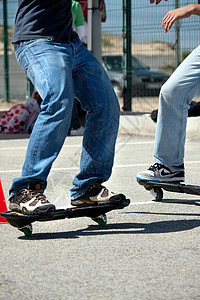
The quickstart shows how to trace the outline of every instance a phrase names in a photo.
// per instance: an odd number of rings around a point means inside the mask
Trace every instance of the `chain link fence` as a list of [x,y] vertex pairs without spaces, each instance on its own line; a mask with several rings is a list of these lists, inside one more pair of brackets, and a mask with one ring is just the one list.
[[[7,58],[8,62],[8,70],[9,92],[9,96],[10,100],[26,100],[26,76],[18,64],[16,60],[11,42],[13,31],[14,20],[17,9],[18,1],[16,0],[7,0],[7,21],[8,31],[7,29],[8,37],[8,54]],[[3,26],[5,17],[3,7],[3,0],[0,3],[0,98],[2,101],[5,100],[5,71],[6,73],[5,66],[5,58],[4,45],[5,41],[4,39],[5,35]]]
[[[167,2],[163,1],[157,6],[149,3],[149,0],[132,1],[131,8],[132,22],[131,26],[132,36],[132,55],[141,62],[141,69],[137,71],[138,65],[132,61],[133,74],[132,95],[132,112],[150,112],[158,107],[158,98],[159,88],[165,80],[165,73],[168,77],[174,71],[176,67],[193,49],[199,45],[200,39],[200,20],[198,16],[193,16],[175,23],[168,33],[165,34],[162,27],[162,20],[168,11],[180,6],[184,6],[195,2],[189,1],[171,0]],[[102,55],[108,60],[107,56],[117,56],[123,54],[123,21],[122,0],[117,0],[113,1],[107,1],[107,19],[106,23],[102,25]],[[110,71],[110,78],[114,81],[115,90],[120,94],[119,84],[122,73],[116,68],[117,75],[113,76]],[[123,106],[123,98],[119,97],[121,106]],[[143,64],[149,67],[145,70],[142,66]],[[112,65],[109,67],[112,69]]]
[[[131,8],[132,54],[133,58],[132,63],[133,72],[132,95],[132,111],[145,113],[150,112],[158,107],[158,96],[160,87],[177,66],[195,47],[199,45],[200,36],[200,26],[199,17],[195,16],[179,21],[166,35],[162,28],[162,19],[168,11],[178,6],[182,6],[193,3],[192,1],[171,0],[167,2],[163,1],[158,6],[150,5],[149,0],[141,0],[138,2],[132,0]],[[106,22],[102,24],[102,53],[104,65],[116,91],[122,108],[123,106],[123,74],[122,69],[123,39],[122,35],[123,29],[123,0],[105,0],[107,16]],[[16,61],[11,42],[15,14],[17,9],[17,0],[7,0],[8,49],[9,79],[9,97],[13,100],[25,100],[26,96],[27,82],[25,75]],[[5,100],[4,57],[3,5],[3,2],[0,2],[0,100]]]

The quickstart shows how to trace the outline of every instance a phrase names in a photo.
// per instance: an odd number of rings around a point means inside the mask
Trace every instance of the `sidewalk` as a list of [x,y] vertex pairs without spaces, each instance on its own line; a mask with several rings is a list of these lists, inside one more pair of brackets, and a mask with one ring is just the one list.
[[11,107],[18,104],[22,104],[26,103],[26,100],[10,100],[10,102],[2,101],[0,99],[0,116],[2,115],[4,111],[8,111]]
[[[156,127],[156,123],[153,122],[149,115],[150,114],[142,114],[135,115],[137,114],[126,113],[126,114],[122,112],[121,115],[120,120],[120,124],[119,133],[122,134],[132,134],[137,135],[154,136],[155,134]],[[187,123],[187,138],[197,139],[200,138],[200,117],[189,117]]]
[[[156,124],[152,120],[149,113],[140,113],[145,106],[146,111],[152,112],[153,110],[157,109],[158,105],[158,98],[152,97],[148,97],[144,99],[142,98],[132,98],[132,111],[138,111],[139,113],[129,112],[125,112],[121,110],[119,133],[122,134],[150,136],[154,136],[156,129]],[[200,138],[200,117],[189,117],[187,121],[187,138],[197,139]],[[123,99],[119,99],[121,109],[123,105]],[[200,98],[195,98],[195,101],[200,101]],[[145,104],[144,103],[145,100]]]

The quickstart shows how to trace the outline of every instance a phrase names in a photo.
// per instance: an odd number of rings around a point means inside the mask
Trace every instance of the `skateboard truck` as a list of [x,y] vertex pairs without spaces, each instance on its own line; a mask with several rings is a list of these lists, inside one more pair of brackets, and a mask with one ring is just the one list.
[[165,190],[169,192],[183,193],[188,194],[199,195],[200,197],[200,186],[193,185],[189,185],[178,182],[168,182],[168,183],[149,181],[147,180],[137,179],[137,182],[141,185],[147,190],[149,190],[154,197],[156,201],[162,201],[163,197],[163,190]]

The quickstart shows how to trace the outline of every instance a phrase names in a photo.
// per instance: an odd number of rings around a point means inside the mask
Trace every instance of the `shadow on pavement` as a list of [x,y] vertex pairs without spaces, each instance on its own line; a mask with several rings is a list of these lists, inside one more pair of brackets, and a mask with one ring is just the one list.
[[189,230],[193,229],[200,226],[200,220],[196,219],[190,220],[177,220],[163,221],[148,223],[118,223],[110,224],[105,227],[100,227],[96,225],[91,225],[87,228],[74,231],[63,232],[47,233],[37,233],[32,235],[32,237],[28,238],[24,236],[19,237],[19,239],[28,240],[36,240],[59,239],[70,239],[79,238],[82,236],[88,236],[111,235],[120,235],[125,234],[129,235],[134,234],[148,234],[171,233]]
[[162,203],[177,204],[181,204],[194,205],[199,206],[200,204],[200,198],[196,199],[162,199],[162,201],[157,201],[154,199],[151,201]]

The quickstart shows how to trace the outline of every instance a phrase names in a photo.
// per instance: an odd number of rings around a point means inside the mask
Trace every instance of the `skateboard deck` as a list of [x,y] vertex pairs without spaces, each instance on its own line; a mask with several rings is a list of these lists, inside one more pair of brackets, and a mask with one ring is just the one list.
[[0,216],[4,217],[8,222],[11,226],[16,227],[23,232],[27,236],[32,236],[32,223],[36,221],[44,222],[47,221],[51,221],[68,218],[88,217],[99,224],[101,226],[106,226],[107,220],[106,213],[110,211],[118,209],[122,209],[130,204],[130,200],[122,197],[120,200],[113,202],[105,204],[100,204],[96,206],[75,207],[70,207],[66,209],[58,209],[52,214],[46,215],[36,214],[32,213],[24,214],[20,212],[8,211],[0,213]]
[[138,179],[137,178],[137,182],[141,185],[143,185],[145,189],[151,191],[152,194],[155,198],[155,200],[160,201],[163,199],[163,190],[169,191],[170,192],[183,193],[188,194],[199,195],[200,197],[200,186],[183,184],[184,183],[177,183],[173,182],[165,183],[149,181]]

